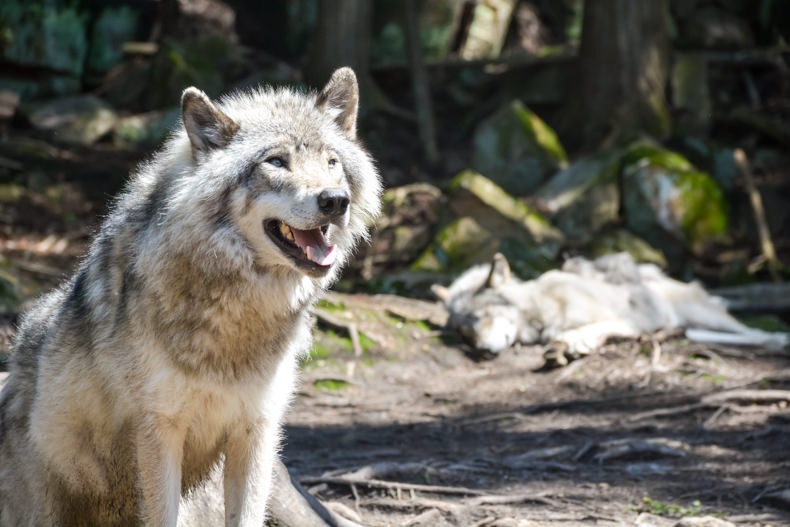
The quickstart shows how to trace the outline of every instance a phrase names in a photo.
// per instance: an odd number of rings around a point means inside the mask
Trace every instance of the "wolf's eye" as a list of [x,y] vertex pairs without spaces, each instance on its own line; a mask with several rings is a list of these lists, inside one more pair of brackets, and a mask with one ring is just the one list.
[[334,168],[338,162],[337,159],[331,158],[328,162],[330,168]]
[[266,160],[266,163],[268,163],[276,167],[284,167],[286,163],[285,162],[282,158],[278,157],[273,157]]

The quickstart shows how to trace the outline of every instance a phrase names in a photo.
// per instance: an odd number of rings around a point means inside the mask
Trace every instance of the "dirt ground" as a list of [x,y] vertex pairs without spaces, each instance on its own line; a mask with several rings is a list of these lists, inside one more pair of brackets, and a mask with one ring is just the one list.
[[[287,466],[314,495],[365,526],[432,526],[645,525],[790,525],[790,353],[700,346],[681,337],[616,343],[563,368],[544,371],[541,348],[512,349],[491,360],[476,360],[455,336],[442,332],[444,312],[440,305],[397,297],[332,294],[319,304],[320,318],[311,357],[304,362],[301,385],[288,418],[283,453]],[[118,184],[138,156],[106,152],[61,151],[40,143],[16,145],[4,143],[0,157],[13,159],[11,182],[0,185],[0,271],[13,274],[24,298],[57,283],[74,265]],[[0,366],[16,321],[13,312],[0,317]],[[349,323],[360,332],[356,352],[349,336]],[[36,160],[24,156],[36,146]],[[107,178],[108,165],[117,176]]]
[[463,345],[440,332],[441,308],[395,297],[332,295],[320,308],[337,320],[352,322],[363,333],[360,357],[336,324],[320,323],[312,358],[305,362],[301,388],[289,417],[284,455],[288,466],[310,491],[324,500],[340,502],[369,526],[675,525],[681,516],[707,516],[741,525],[790,525],[790,455],[788,451],[790,354],[698,345],[681,338],[615,343],[564,368],[544,371],[540,348],[511,349],[493,360],[476,361],[464,352]]

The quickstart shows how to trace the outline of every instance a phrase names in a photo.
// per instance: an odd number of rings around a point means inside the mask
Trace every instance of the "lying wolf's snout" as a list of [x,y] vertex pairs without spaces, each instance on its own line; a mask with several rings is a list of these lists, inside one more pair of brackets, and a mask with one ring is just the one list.
[[332,218],[343,215],[347,211],[350,200],[348,193],[344,191],[328,190],[324,190],[318,197],[318,207],[321,212],[327,216]]

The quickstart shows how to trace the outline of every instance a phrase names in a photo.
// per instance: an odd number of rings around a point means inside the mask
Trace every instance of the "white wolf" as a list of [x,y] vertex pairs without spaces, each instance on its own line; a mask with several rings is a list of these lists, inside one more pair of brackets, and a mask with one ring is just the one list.
[[310,347],[310,305],[331,283],[379,210],[380,181],[371,159],[356,138],[358,90],[355,74],[346,68],[336,71],[320,94],[263,88],[230,96],[215,104],[203,92],[191,87],[182,94],[182,124],[161,150],[133,176],[73,278],[45,298],[24,318],[11,357],[10,375],[0,399],[0,526],[146,525],[175,527],[182,497],[205,482],[213,468],[223,463],[225,525],[262,527],[283,416],[294,385],[298,357]]
[[669,278],[654,264],[637,264],[628,253],[606,255],[593,261],[578,257],[568,260],[561,270],[549,271],[534,280],[522,281],[512,275],[506,259],[500,254],[495,255],[491,264],[475,266],[464,273],[449,287],[433,286],[433,291],[445,304],[450,314],[449,324],[458,330],[479,351],[494,354],[514,344],[560,343],[573,355],[583,355],[600,346],[611,336],[632,337],[665,329],[683,328],[689,338],[702,341],[761,346],[777,348],[788,345],[788,334],[770,333],[746,327],[728,313],[722,299],[710,295],[697,283],[685,283]]

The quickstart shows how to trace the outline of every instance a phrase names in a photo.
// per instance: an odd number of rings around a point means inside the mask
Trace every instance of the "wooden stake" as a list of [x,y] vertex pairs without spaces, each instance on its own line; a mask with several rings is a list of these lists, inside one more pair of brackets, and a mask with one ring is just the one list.
[[750,201],[754,214],[759,236],[762,253],[766,260],[771,277],[774,282],[781,282],[780,272],[781,264],[777,257],[768,226],[761,196],[755,185],[751,168],[745,153],[742,149],[736,149],[733,155],[736,166],[743,179]]

